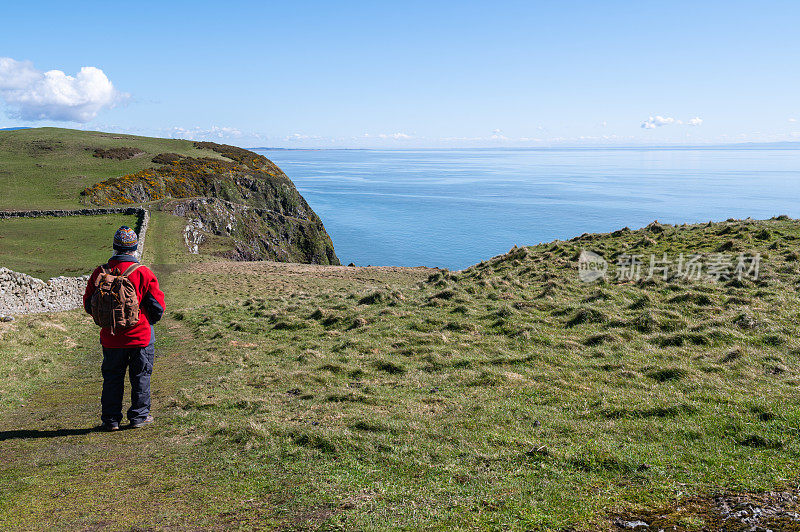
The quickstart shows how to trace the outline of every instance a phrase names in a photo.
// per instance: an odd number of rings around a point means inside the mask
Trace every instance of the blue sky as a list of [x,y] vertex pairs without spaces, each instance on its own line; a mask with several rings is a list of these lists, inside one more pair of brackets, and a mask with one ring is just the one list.
[[[199,1],[140,2],[118,6],[104,2],[9,2],[3,6],[0,38],[0,106],[0,127],[48,125],[219,140],[245,146],[316,147],[437,147],[700,143],[800,140],[800,2],[675,1],[441,2],[207,2]],[[66,75],[44,75],[54,69]]]

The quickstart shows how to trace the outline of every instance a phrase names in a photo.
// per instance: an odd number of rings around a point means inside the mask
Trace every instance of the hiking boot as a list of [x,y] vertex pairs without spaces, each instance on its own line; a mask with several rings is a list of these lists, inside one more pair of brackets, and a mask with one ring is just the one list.
[[134,429],[141,428],[148,425],[153,423],[154,419],[152,415],[148,415],[145,419],[133,422],[130,423],[129,428]]
[[102,425],[102,429],[109,432],[121,430],[118,423],[105,423]]

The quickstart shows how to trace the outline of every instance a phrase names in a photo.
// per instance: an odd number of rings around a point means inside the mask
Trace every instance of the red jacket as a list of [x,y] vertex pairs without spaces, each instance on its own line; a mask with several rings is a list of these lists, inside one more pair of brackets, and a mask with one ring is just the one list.
[[[109,328],[101,328],[100,338],[102,346],[108,348],[144,347],[152,343],[154,336],[152,325],[161,319],[165,306],[164,294],[159,287],[158,281],[154,273],[145,266],[141,266],[128,276],[135,288],[140,305],[140,318],[137,325],[128,329],[118,330],[112,335]],[[127,255],[116,255],[110,259],[107,265],[112,270],[116,268],[121,273],[137,261],[134,257]],[[85,311],[91,315],[91,297],[95,290],[94,282],[97,276],[101,273],[102,269],[98,267],[93,272],[88,282],[85,292],[83,301]]]

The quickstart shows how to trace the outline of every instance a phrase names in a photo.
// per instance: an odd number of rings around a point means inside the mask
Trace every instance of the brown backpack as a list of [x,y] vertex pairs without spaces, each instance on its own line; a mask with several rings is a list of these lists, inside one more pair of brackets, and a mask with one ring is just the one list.
[[91,298],[91,314],[97,326],[110,328],[113,335],[119,329],[129,328],[138,324],[139,320],[140,309],[135,287],[128,277],[134,271],[142,265],[134,263],[121,274],[117,268],[111,271],[105,269],[107,265],[101,266],[102,271],[94,281],[95,290]]

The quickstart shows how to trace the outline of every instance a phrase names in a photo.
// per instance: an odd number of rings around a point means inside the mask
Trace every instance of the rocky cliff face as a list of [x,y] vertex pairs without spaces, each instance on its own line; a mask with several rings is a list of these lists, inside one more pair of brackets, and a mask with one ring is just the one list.
[[98,205],[131,204],[165,200],[165,208],[187,218],[187,245],[196,253],[211,235],[228,240],[226,256],[240,260],[270,260],[324,264],[339,264],[330,238],[321,221],[285,174],[266,157],[237,147],[207,142],[197,142],[196,147],[215,151],[226,159],[196,158],[167,153],[160,154],[153,158],[154,168],[104,181],[84,190],[81,194],[89,201]]
[[211,239],[228,241],[227,250],[222,253],[228,258],[245,261],[258,260],[271,260],[283,262],[298,262],[316,264],[339,264],[330,239],[321,224],[310,223],[300,218],[283,215],[271,210],[253,207],[212,197],[165,202],[161,208],[171,213],[185,217],[187,222],[183,237],[191,253],[198,253],[201,247]]

